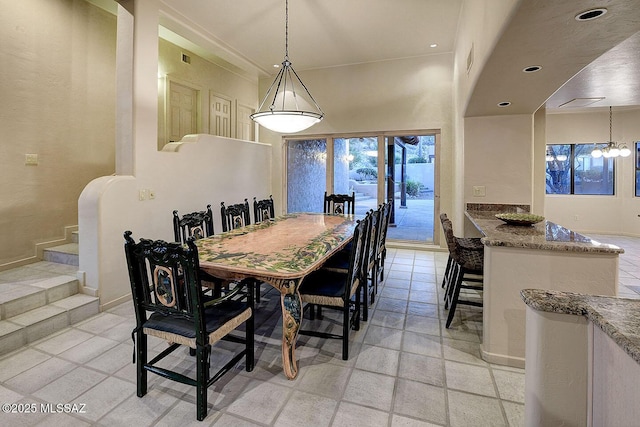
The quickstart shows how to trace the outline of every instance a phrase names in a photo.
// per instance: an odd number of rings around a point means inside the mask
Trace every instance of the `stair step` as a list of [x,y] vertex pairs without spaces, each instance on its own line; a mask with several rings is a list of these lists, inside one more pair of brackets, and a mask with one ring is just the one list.
[[0,355],[5,354],[37,340],[49,336],[57,331],[86,319],[99,313],[99,298],[81,294],[77,294],[58,300],[49,304],[0,321]]
[[79,233],[77,230],[72,232],[71,239],[73,243],[78,243],[79,241]]
[[18,282],[0,284],[0,319],[5,319],[17,316],[32,310],[74,295],[78,293],[79,283],[76,277],[68,275],[57,275],[55,276],[38,278],[29,280],[22,283]]
[[46,261],[70,265],[79,266],[79,247],[78,243],[69,243],[61,245],[52,247],[44,249],[43,254],[43,259]]

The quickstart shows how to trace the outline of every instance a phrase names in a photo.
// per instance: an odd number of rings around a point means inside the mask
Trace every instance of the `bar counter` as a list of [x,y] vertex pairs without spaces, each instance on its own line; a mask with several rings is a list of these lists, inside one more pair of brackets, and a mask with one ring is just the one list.
[[525,289],[520,294],[526,305],[527,338],[526,347],[525,396],[525,425],[531,427],[542,427],[550,425],[602,426],[626,426],[637,425],[640,418],[640,408],[637,404],[640,388],[640,300],[535,289]]
[[512,205],[483,205],[477,206],[467,205],[466,216],[480,233],[484,246],[483,339],[481,347],[482,357],[489,362],[524,368],[525,362],[525,306],[519,294],[522,289],[531,288],[599,295],[616,296],[618,287],[618,269],[619,255],[625,251],[615,245],[605,244],[546,220],[531,226],[508,225],[494,216],[498,213],[511,212],[528,212],[528,206]]

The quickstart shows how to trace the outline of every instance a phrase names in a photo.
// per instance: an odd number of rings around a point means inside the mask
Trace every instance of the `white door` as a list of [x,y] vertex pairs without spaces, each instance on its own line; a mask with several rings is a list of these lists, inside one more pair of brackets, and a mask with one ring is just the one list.
[[169,141],[179,141],[184,135],[197,133],[197,115],[198,107],[197,105],[198,91],[187,86],[174,82],[170,82],[169,123]]
[[254,133],[255,125],[253,121],[251,120],[250,115],[256,111],[254,109],[243,105],[238,105],[237,110],[237,115],[236,138],[239,139],[251,141],[255,140]]
[[231,100],[222,97],[214,94],[210,94],[210,120],[209,118],[210,133],[214,135],[226,137],[232,137],[231,132]]

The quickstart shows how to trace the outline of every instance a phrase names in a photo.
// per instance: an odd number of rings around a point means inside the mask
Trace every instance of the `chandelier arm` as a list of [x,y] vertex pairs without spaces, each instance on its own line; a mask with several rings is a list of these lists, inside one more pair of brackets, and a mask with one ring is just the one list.
[[297,78],[301,85],[305,90],[307,94],[316,107],[324,117],[324,113],[323,111],[318,104],[298,75],[291,65],[290,67],[291,71],[293,72],[296,78]]
[[[282,78],[281,74],[283,73],[283,70],[281,69],[276,76],[276,77],[270,86],[265,95],[257,111],[259,112],[263,110],[262,109],[268,98],[273,88],[276,84],[277,82],[277,86],[279,89]],[[278,90],[276,89],[273,100],[271,104],[271,107],[273,107],[275,102],[275,97],[277,96]]]

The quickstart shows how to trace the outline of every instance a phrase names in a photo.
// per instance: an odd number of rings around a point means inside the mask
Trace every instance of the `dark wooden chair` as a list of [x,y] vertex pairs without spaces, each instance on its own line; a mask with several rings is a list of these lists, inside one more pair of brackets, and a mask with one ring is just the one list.
[[308,305],[304,308],[311,307],[313,316],[313,306],[319,306],[339,310],[342,314],[342,334],[337,334],[311,329],[299,330],[300,334],[332,339],[342,339],[342,359],[347,360],[349,356],[349,333],[351,329],[360,330],[360,297],[364,280],[362,276],[366,238],[366,230],[369,226],[368,217],[363,220],[359,221],[354,231],[350,255],[349,267],[347,273],[323,269],[313,272],[304,279],[299,289],[302,302]]
[[[185,245],[190,238],[198,239],[214,235],[213,214],[211,209],[211,205],[207,205],[206,211],[197,211],[185,214],[181,217],[178,213],[178,209],[173,211],[173,216],[174,238],[176,242],[180,242]],[[228,286],[228,283],[211,275],[205,271],[201,269],[200,276],[201,281],[211,283],[210,287],[213,289],[214,295],[221,295],[221,286]]]
[[274,219],[275,215],[274,203],[271,194],[268,199],[258,200],[254,196],[253,202],[254,218],[254,222],[257,223],[267,220]]
[[324,213],[335,214],[355,214],[355,194],[353,191],[351,195],[345,194],[333,194],[327,195],[327,192],[325,190],[324,199]]
[[449,312],[446,323],[446,328],[449,328],[454,317],[456,308],[458,304],[482,307],[483,303],[481,297],[476,297],[470,296],[461,298],[460,293],[462,289],[476,291],[476,295],[480,294],[483,289],[483,264],[484,246],[479,247],[475,244],[469,244],[469,239],[459,238],[454,235],[451,221],[447,218],[441,219],[450,254],[451,263],[447,278],[447,273],[445,270],[445,279],[448,279],[447,285],[445,288],[445,309],[449,308]]
[[[196,411],[198,420],[203,420],[207,414],[207,389],[245,357],[247,371],[252,371],[254,366],[254,336],[253,291],[251,282],[240,282],[235,288],[219,298],[213,299],[205,296],[200,282],[198,254],[193,239],[188,240],[186,246],[176,242],[169,243],[159,240],[140,239],[139,243],[135,243],[130,231],[126,231],[124,244],[136,318],[136,326],[132,333],[135,343],[134,360],[136,364],[137,396],[142,397],[147,393],[147,371],[177,382],[196,387]],[[178,371],[159,366],[159,362],[182,345],[189,347],[196,355],[196,367],[195,378],[185,375],[182,368]],[[244,344],[241,351],[233,356],[219,371],[211,376],[209,362],[213,347],[220,339]],[[147,352],[147,336],[153,336],[167,341],[169,345],[149,362]],[[246,330],[240,335],[231,335],[242,324]]]
[[177,210],[173,210],[173,215],[174,237],[176,242],[181,242],[185,244],[188,238],[192,237],[197,240],[204,237],[208,237],[214,234],[213,215],[211,208],[211,205],[207,205],[206,210],[188,213],[180,217]]
[[248,200],[244,198],[244,203],[235,204],[227,206],[226,207],[224,202],[221,203],[221,210],[222,228],[224,232],[251,224],[249,205]]
[[386,246],[386,241],[387,233],[391,216],[391,212],[392,204],[389,202],[385,202],[380,208],[380,218],[379,233],[377,241],[378,246],[376,253],[377,258],[376,273],[380,278],[376,284],[375,294],[377,295],[377,283],[384,280],[384,271],[386,255],[387,251]]
[[[221,209],[222,227],[224,232],[246,226],[251,224],[248,199],[244,199],[244,203],[242,203],[225,206],[224,202],[221,203]],[[260,283],[256,280],[252,280],[254,285],[256,294],[255,293],[256,302],[260,304]]]

